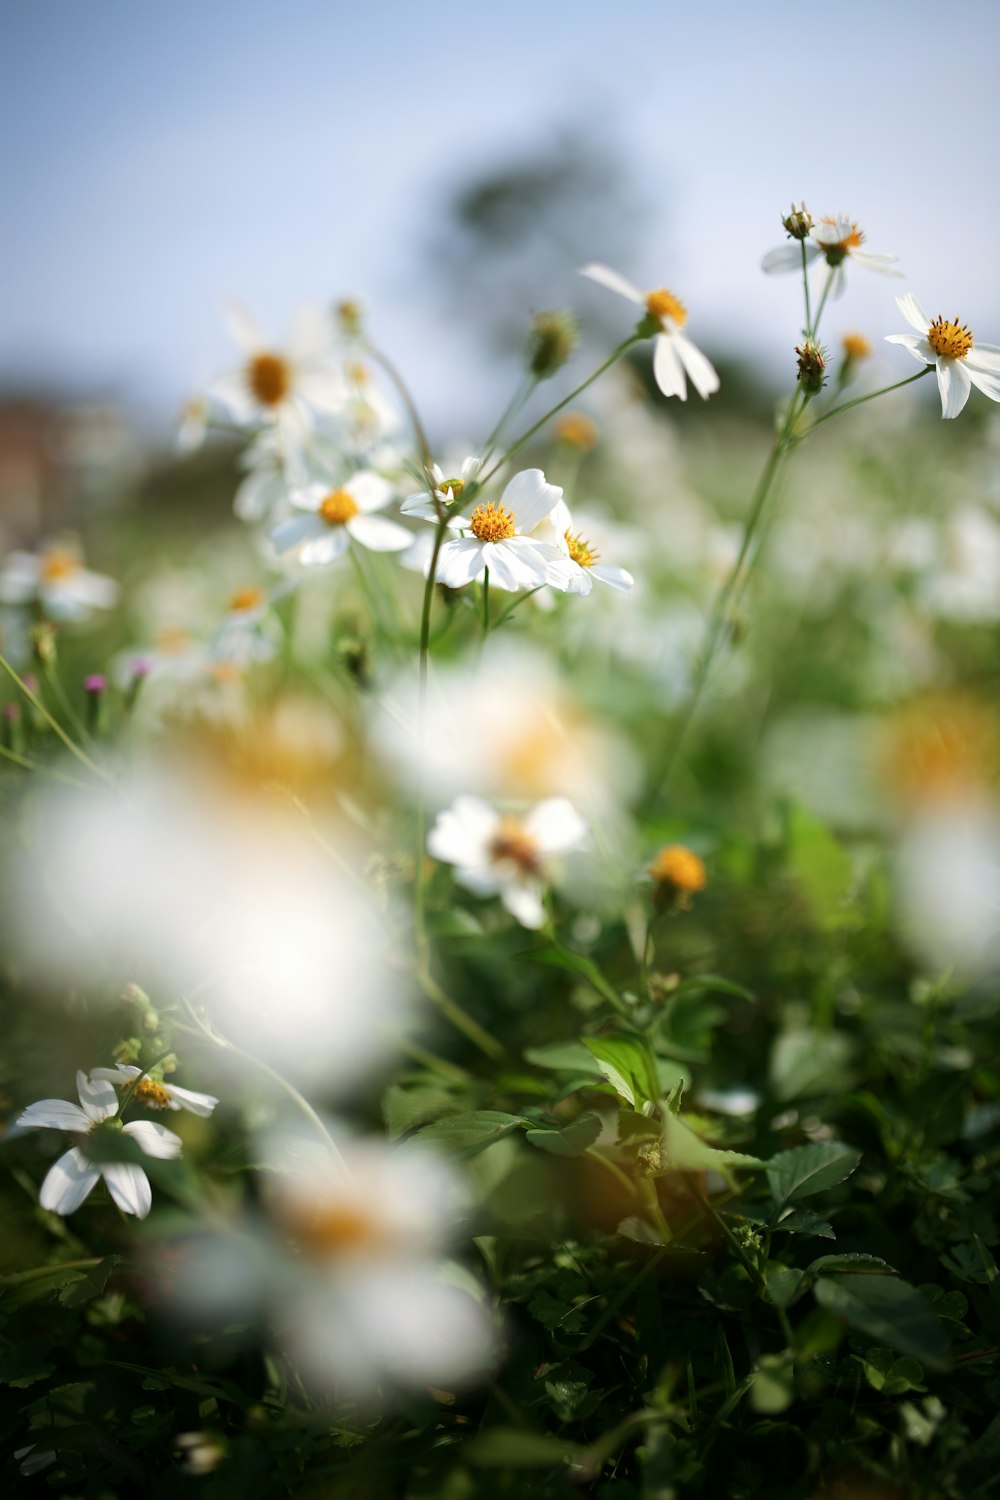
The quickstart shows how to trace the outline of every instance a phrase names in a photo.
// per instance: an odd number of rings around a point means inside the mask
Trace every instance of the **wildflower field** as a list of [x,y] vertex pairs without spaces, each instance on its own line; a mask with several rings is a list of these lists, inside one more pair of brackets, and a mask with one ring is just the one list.
[[[1000,613],[1000,352],[952,310],[925,312],[894,254],[873,253],[859,224],[792,205],[761,265],[786,293],[787,391],[778,399],[712,364],[681,288],[639,289],[602,263],[581,268],[620,334],[593,362],[570,311],[539,311],[525,330],[521,379],[488,435],[428,432],[418,387],[352,300],[302,314],[286,339],[232,308],[233,365],[192,399],[152,497],[14,546],[0,561],[2,914],[0,1388],[4,1493],[378,1500],[610,1497],[620,1500],[988,1500],[1000,1465],[1000,1279],[995,1258],[1000,1167],[1000,723],[996,710]],[[850,331],[851,287],[872,272],[885,277],[886,327]]]

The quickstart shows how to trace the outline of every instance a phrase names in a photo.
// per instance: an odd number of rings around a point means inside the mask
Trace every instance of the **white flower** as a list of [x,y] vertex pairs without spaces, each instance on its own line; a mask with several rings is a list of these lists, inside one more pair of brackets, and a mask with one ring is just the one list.
[[437,818],[426,843],[432,857],[457,866],[455,879],[478,895],[499,895],[504,906],[525,928],[540,929],[545,919],[543,892],[550,880],[552,856],[578,848],[587,835],[587,825],[566,798],[552,798],[537,805],[523,819],[502,814],[476,797],[462,796]]
[[555,588],[574,594],[590,595],[594,578],[620,592],[627,592],[634,586],[634,577],[621,566],[599,562],[600,553],[588,538],[575,529],[571,514],[564,501],[560,501],[552,512],[551,521],[559,536],[559,543],[565,555],[560,564],[552,569],[550,581]]
[[313,310],[304,310],[296,320],[285,349],[277,349],[270,345],[249,313],[235,304],[228,309],[229,328],[246,356],[241,368],[214,383],[209,394],[222,402],[239,424],[265,423],[278,425],[286,439],[297,443],[312,426],[313,412],[337,412],[344,404],[343,382],[338,378],[331,356],[332,329],[328,317]]
[[683,332],[687,319],[687,308],[664,287],[644,294],[626,279],[603,264],[593,263],[582,268],[580,273],[645,309],[648,316],[658,322],[662,331],[656,335],[654,343],[653,367],[656,383],[663,394],[686,400],[688,377],[704,400],[719,389],[719,377],[711,363]]
[[108,609],[114,607],[119,594],[119,585],[112,579],[84,568],[79,546],[67,540],[46,544],[35,554],[22,551],[12,552],[5,561],[0,576],[0,602],[15,605],[37,602],[46,616],[55,621],[81,621],[97,609]]
[[560,562],[559,550],[530,536],[549,516],[562,496],[562,489],[547,483],[541,470],[533,469],[519,472],[509,481],[498,503],[489,501],[478,502],[469,516],[453,516],[447,524],[466,534],[444,543],[439,552],[436,581],[450,588],[461,588],[489,571],[490,584],[510,593],[547,584],[552,564]]
[[132,1096],[135,1103],[153,1109],[186,1110],[200,1117],[209,1117],[219,1102],[218,1098],[152,1078],[147,1073],[140,1077],[141,1071],[137,1066],[119,1063],[113,1068],[95,1068],[91,1070],[90,1080],[106,1081],[117,1087],[125,1087],[139,1077],[139,1082]]
[[[65,1131],[84,1138],[52,1165],[42,1184],[38,1200],[43,1208],[64,1216],[79,1208],[102,1176],[114,1201],[122,1211],[145,1219],[151,1205],[151,1188],[145,1172],[137,1163],[104,1159],[103,1151],[97,1160],[88,1152],[86,1139],[117,1114],[118,1100],[113,1085],[105,1079],[90,1078],[80,1070],[76,1078],[80,1104],[54,1099],[42,1100],[26,1108],[15,1123],[21,1128],[47,1128]],[[147,1121],[132,1121],[121,1127],[121,1133],[130,1137],[148,1156],[169,1160],[180,1155],[182,1143],[179,1137],[159,1124]],[[110,1129],[101,1133],[110,1139]]]
[[909,324],[918,333],[889,335],[886,341],[904,346],[918,361],[928,365],[935,365],[944,418],[955,418],[963,409],[974,385],[993,401],[1000,401],[1000,347],[991,344],[975,343],[971,330],[956,319],[949,321],[939,316],[931,323],[911,293],[896,299],[897,305]]
[[211,417],[211,404],[207,397],[201,394],[196,394],[188,399],[183,405],[176,438],[176,446],[181,453],[189,454],[198,450],[204,442]]
[[[443,508],[461,502],[465,486],[478,475],[481,465],[481,460],[474,456],[469,456],[462,461],[459,474],[450,478],[438,463],[433,463],[428,471],[428,477],[434,488],[434,493]],[[438,508],[425,489],[406,497],[400,507],[401,513],[427,519],[436,520],[438,516]]]
[[841,297],[846,283],[844,264],[847,259],[887,275],[899,277],[902,273],[894,268],[899,259],[895,255],[874,253],[861,248],[865,239],[864,233],[855,222],[842,217],[824,217],[812,227],[809,239],[802,241],[795,239],[768,252],[762,259],[761,267],[768,274],[800,271],[803,263],[803,250],[807,263],[824,256],[835,275],[831,289],[833,298]]
[[393,488],[384,478],[370,471],[358,471],[341,486],[318,482],[291,491],[290,501],[302,513],[280,523],[268,535],[279,555],[299,547],[298,559],[303,565],[312,567],[328,565],[345,553],[351,540],[373,551],[386,552],[400,551],[410,546],[413,540],[411,532],[387,518],[373,514],[389,502]]

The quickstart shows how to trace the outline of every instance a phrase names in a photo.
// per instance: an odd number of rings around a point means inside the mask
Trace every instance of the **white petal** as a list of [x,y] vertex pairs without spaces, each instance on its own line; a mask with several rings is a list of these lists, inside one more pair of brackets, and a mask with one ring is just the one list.
[[209,1117],[220,1102],[217,1097],[169,1084],[166,1088],[169,1096],[183,1108],[196,1115],[202,1117]]
[[312,515],[298,515],[278,524],[268,534],[268,538],[277,553],[283,554],[292,550],[308,539],[321,536],[325,530],[325,525],[320,519]]
[[970,370],[976,369],[993,374],[1000,374],[1000,347],[977,342],[966,358],[965,363]]
[[463,866],[479,866],[487,858],[489,841],[500,822],[499,816],[493,808],[477,797],[461,796],[447,809],[439,815],[427,839],[428,852],[437,860]]
[[73,1148],[57,1160],[49,1170],[40,1189],[39,1202],[42,1207],[57,1214],[66,1215],[75,1211],[86,1198],[102,1174],[97,1165],[89,1161],[78,1148]]
[[916,331],[925,337],[930,324],[930,320],[923,311],[914,295],[911,293],[907,293],[895,299],[898,307],[906,320]]
[[664,395],[669,397],[676,396],[683,400],[687,399],[687,391],[684,370],[674,344],[674,337],[664,334],[657,336],[654,342],[653,365],[654,376],[657,386]]
[[558,591],[583,596],[589,595],[592,590],[592,582],[589,575],[592,570],[583,568],[566,555],[560,555],[557,560],[549,562],[547,566],[546,581],[548,585]]
[[542,897],[542,886],[539,882],[507,886],[500,894],[502,903],[521,925],[530,930],[537,930],[544,925],[545,913]]
[[118,1107],[118,1097],[112,1084],[105,1079],[91,1079],[79,1069],[76,1076],[77,1087],[83,1109],[90,1119],[96,1121],[105,1119],[116,1114]]
[[496,545],[502,548],[507,558],[512,558],[521,580],[517,587],[530,588],[543,585],[548,581],[550,563],[557,561],[563,556],[555,546],[539,543],[528,537],[517,536]]
[[530,469],[517,473],[505,487],[500,503],[511,511],[514,517],[517,531],[522,534],[530,533],[550,514],[562,496],[562,489],[547,482],[543,472],[538,469]]
[[920,362],[925,364],[935,364],[936,356],[931,349],[925,338],[919,338],[915,335],[909,334],[885,335],[885,341],[904,347]]
[[109,1162],[102,1164],[100,1169],[112,1198],[122,1212],[132,1214],[141,1219],[146,1217],[151,1207],[151,1188],[145,1172],[138,1164]]
[[585,276],[612,291],[639,305],[644,305],[645,300],[641,292],[625,278],[602,263],[591,263],[580,269],[579,274]]
[[315,481],[305,485],[290,487],[288,498],[293,506],[300,510],[310,512],[317,512],[324,499],[336,488],[333,482]]
[[430,519],[437,519],[437,510],[434,502],[425,490],[405,498],[400,505],[400,513]]
[[634,577],[626,570],[617,565],[597,563],[587,570],[592,576],[618,591],[627,592],[634,586]]
[[155,1158],[172,1159],[180,1156],[183,1144],[180,1138],[175,1133],[158,1123],[150,1121],[132,1121],[123,1126],[123,1133],[135,1140],[145,1154]]
[[841,264],[832,269],[832,278],[830,292],[830,300],[839,300],[844,294],[847,284],[847,278],[845,266]]
[[351,537],[363,546],[371,550],[381,552],[394,552],[403,550],[412,544],[414,538],[412,532],[385,517],[367,514],[360,514],[346,523],[346,529]]
[[27,1107],[17,1119],[16,1126],[26,1128],[50,1128],[73,1132],[88,1133],[93,1121],[78,1105],[71,1102],[53,1099],[47,1099],[35,1103]]
[[381,476],[371,471],[361,471],[352,476],[343,486],[356,502],[361,511],[366,513],[383,508],[392,497],[392,485]]
[[299,553],[299,561],[304,565],[310,567],[328,566],[345,553],[350,542],[346,525],[329,527],[320,521],[323,530],[322,534],[314,536],[303,544]]
[[862,250],[853,250],[849,253],[851,259],[869,269],[894,277],[900,277],[904,274],[894,267],[898,263],[899,257],[891,254],[880,254]]
[[953,359],[939,358],[937,362],[937,376],[942,405],[942,418],[953,418],[960,414],[968,400],[971,389],[971,382],[969,373],[961,362]]
[[703,353],[682,333],[673,334],[674,345],[688,376],[701,397],[705,399],[720,388],[719,376],[711,363]]
[[[801,242],[789,242],[773,249],[765,254],[761,262],[761,269],[768,274],[791,272],[801,270],[803,261]],[[806,244],[806,262],[813,260],[821,253],[816,245]]]
[[963,362],[970,380],[981,392],[994,401],[1000,401],[1000,374],[981,370],[971,365],[968,358]]
[[450,588],[461,588],[480,576],[485,566],[484,547],[473,537],[444,542],[439,552],[436,573],[436,581]]
[[266,346],[263,334],[255,319],[243,305],[235,301],[227,303],[225,311],[226,321],[232,336],[244,352],[252,354],[262,351]]
[[575,847],[585,838],[588,830],[586,823],[567,798],[551,798],[537,805],[525,819],[525,829],[534,837],[543,853],[556,853]]
[[234,512],[238,518],[250,524],[254,524],[263,520],[273,511],[285,496],[287,487],[281,475],[265,470],[257,472],[251,472],[239,485],[234,498]]
[[484,546],[484,558],[491,586],[509,592],[516,592],[523,588],[533,587],[534,575],[526,572],[520,563],[517,551],[510,543],[500,542]]

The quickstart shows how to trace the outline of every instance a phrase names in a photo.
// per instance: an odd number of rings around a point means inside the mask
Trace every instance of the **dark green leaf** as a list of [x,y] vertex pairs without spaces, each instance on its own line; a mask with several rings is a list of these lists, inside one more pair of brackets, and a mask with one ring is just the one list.
[[860,1152],[839,1142],[815,1142],[780,1153],[767,1163],[768,1183],[773,1197],[779,1208],[837,1185],[853,1173],[862,1158]]
[[932,1369],[947,1369],[950,1344],[944,1325],[924,1298],[908,1283],[894,1276],[883,1274],[844,1274],[836,1276],[821,1276],[815,1284],[814,1291],[817,1301],[857,1330]]
[[603,1122],[598,1115],[588,1112],[580,1115],[568,1125],[560,1129],[528,1129],[525,1137],[534,1145],[555,1155],[572,1157],[580,1155],[597,1140],[603,1128]]

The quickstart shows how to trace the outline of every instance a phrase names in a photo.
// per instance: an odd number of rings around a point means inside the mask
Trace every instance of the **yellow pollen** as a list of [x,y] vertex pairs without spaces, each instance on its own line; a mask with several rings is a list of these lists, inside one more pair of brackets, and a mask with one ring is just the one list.
[[274,406],[280,403],[289,393],[291,386],[291,377],[288,365],[280,355],[264,352],[254,356],[250,361],[247,368],[247,377],[250,388],[255,398],[264,406]]
[[496,542],[515,536],[515,520],[512,512],[500,505],[491,502],[476,506],[469,519],[470,527],[475,537],[484,542]]
[[554,431],[559,440],[570,446],[586,451],[594,447],[598,440],[599,435],[597,427],[591,418],[582,413],[570,411],[559,418],[554,425]]
[[571,559],[580,566],[586,568],[592,567],[598,560],[599,554],[589,541],[580,534],[574,535],[568,529],[564,534],[569,553]]
[[265,604],[267,596],[264,590],[255,586],[246,586],[233,594],[228,603],[228,611],[235,613],[249,612]]
[[73,552],[65,548],[52,548],[42,554],[39,561],[39,573],[43,582],[48,583],[63,582],[77,573],[81,565],[78,556]]
[[348,375],[357,385],[362,386],[366,384],[369,380],[369,373],[365,366],[358,362],[352,362],[348,367]]
[[284,1211],[294,1237],[308,1250],[326,1255],[367,1254],[389,1246],[391,1238],[384,1223],[379,1220],[368,1205],[346,1201],[295,1205]]
[[645,299],[646,309],[650,316],[657,319],[669,318],[679,327],[683,327],[687,320],[688,313],[684,304],[673,294],[664,287],[648,293]]
[[318,508],[318,513],[322,520],[332,527],[344,525],[359,513],[359,507],[350,493],[343,488],[328,493]]
[[856,333],[848,333],[843,338],[842,345],[845,358],[852,360],[859,360],[867,358],[871,355],[871,344],[863,335]]
[[162,1110],[170,1108],[170,1097],[164,1086],[147,1076],[140,1079],[134,1091],[133,1099],[151,1109]]
[[[845,255],[852,249],[860,248],[865,239],[865,234],[854,221],[847,221],[851,224],[848,234],[839,241],[823,245],[824,252],[838,251]],[[841,219],[825,217],[820,222],[832,226],[845,221]]]
[[696,853],[682,845],[671,845],[660,850],[648,868],[648,872],[658,885],[670,887],[679,892],[690,893],[704,889],[707,879],[704,863]]
[[540,870],[539,851],[535,840],[518,820],[504,817],[491,840],[489,851],[491,860],[494,864],[513,863],[523,875],[537,875]]
[[940,314],[928,328],[927,339],[937,356],[963,360],[973,348],[973,338],[972,331],[956,319],[947,322]]

